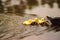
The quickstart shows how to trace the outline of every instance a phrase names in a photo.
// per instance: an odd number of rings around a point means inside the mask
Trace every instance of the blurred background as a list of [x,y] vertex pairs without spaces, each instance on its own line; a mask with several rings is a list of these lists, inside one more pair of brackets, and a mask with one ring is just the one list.
[[[0,36],[0,40],[21,40],[21,39],[18,39],[19,36],[18,37],[14,37],[14,35],[16,36],[17,34],[19,34],[20,31],[20,27],[19,26],[24,26],[21,24],[23,22],[22,20],[25,20],[30,18],[33,18],[38,16],[38,17],[46,17],[46,16],[50,16],[50,17],[60,17],[60,0],[0,0],[0,23],[1,23],[1,19],[4,22],[3,25],[2,24],[0,25],[0,34],[1,36]],[[30,36],[23,39],[23,40],[60,40],[60,32],[58,31],[56,32],[51,31],[47,33],[47,32],[45,34],[42,34],[43,35],[35,36],[35,35]],[[6,17],[8,20],[5,20]],[[5,16],[4,15],[7,15],[8,17]],[[13,36],[10,36],[10,35],[13,35]],[[17,30],[17,32],[15,32]],[[13,37],[12,39],[11,37]],[[21,23],[18,22],[21,22]],[[18,24],[18,27],[17,27]],[[59,29],[60,29],[60,26]],[[17,39],[14,38],[17,38]],[[11,24],[11,23],[13,23]],[[3,29],[5,29],[3,30]],[[6,30],[4,31],[4,30]],[[10,31],[12,31],[10,32]],[[15,34],[13,35],[13,34]],[[3,15],[2,14],[3,14]],[[28,15],[27,14],[28,14]],[[36,15],[37,15],[37,16]],[[10,22],[11,21],[11,22]],[[6,22],[6,23],[5,23]],[[13,24],[13,25],[12,24]],[[2,25],[2,26],[1,25]],[[11,28],[12,27],[12,28]],[[9,29],[9,30],[8,29]],[[8,30],[8,31],[7,30]],[[21,35],[20,35],[21,36]]]
[[[19,15],[20,14],[21,15],[25,13],[30,14],[36,14],[43,17],[44,16],[50,15],[48,16],[52,15],[51,16],[60,16],[59,12],[60,14],[60,0],[0,0],[0,13],[9,14],[15,14]],[[54,14],[55,14],[56,15],[54,15]]]

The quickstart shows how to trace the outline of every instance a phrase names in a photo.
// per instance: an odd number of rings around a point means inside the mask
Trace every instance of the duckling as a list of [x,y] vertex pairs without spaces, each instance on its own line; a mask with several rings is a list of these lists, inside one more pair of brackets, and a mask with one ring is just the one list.
[[33,19],[31,24],[33,25],[38,24],[38,18],[35,18]]
[[44,18],[40,18],[42,19],[38,20],[38,24],[40,24],[46,21],[45,20]]
[[34,23],[39,25],[39,19],[38,18],[34,18],[33,20],[33,24]]
[[38,18],[35,18],[31,21],[35,22],[38,22]]
[[30,19],[28,20],[23,22],[23,24],[28,25],[30,25],[32,23],[32,19]]
[[43,18],[41,18],[38,23],[41,24],[47,23],[45,24],[49,25],[49,23]]

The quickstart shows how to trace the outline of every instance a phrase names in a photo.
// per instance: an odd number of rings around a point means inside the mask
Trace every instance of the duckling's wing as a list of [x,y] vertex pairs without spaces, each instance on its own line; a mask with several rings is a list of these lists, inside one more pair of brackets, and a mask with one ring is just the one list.
[[28,21],[24,21],[26,22],[23,22],[23,24],[30,25],[32,23]]

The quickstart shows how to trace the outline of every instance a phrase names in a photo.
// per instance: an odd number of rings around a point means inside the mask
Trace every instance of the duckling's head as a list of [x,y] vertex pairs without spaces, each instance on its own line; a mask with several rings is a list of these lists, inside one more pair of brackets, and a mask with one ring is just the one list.
[[32,19],[27,20],[30,22],[32,22]]
[[46,20],[43,18],[41,18],[41,20]]
[[34,18],[34,20],[38,20],[38,18]]
[[38,18],[34,18],[34,22],[38,22]]

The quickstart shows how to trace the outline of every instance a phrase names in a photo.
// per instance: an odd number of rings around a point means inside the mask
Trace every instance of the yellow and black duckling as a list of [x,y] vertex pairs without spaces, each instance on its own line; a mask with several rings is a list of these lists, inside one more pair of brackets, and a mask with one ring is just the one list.
[[48,21],[45,20],[45,18],[41,18],[38,23],[41,25],[47,25],[45,26],[49,25]]
[[26,21],[22,22],[24,23],[22,24],[29,25],[33,24],[31,25],[38,24],[38,18],[33,18],[35,19],[30,19]]
[[38,20],[39,25],[40,24],[46,21],[45,20],[44,18],[40,18],[42,19]]
[[30,25],[32,23],[32,19],[30,19],[28,20],[23,22],[23,24],[28,25]]
[[32,25],[33,25],[36,24],[34,25],[38,24],[38,18],[34,18],[32,21]]

